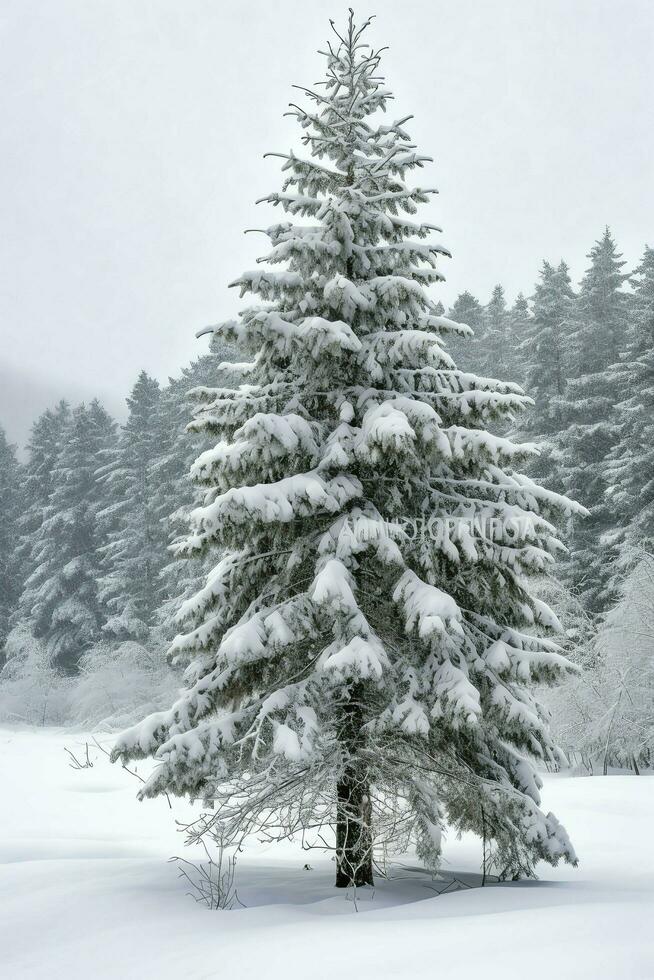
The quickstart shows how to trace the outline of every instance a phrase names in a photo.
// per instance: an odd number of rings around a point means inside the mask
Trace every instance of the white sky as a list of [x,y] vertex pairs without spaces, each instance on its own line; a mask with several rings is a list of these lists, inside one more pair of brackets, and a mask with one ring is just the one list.
[[[163,380],[204,348],[193,336],[197,328],[233,313],[239,300],[226,283],[254,264],[266,240],[241,231],[273,222],[281,213],[254,206],[254,200],[279,187],[279,161],[261,159],[266,150],[286,151],[295,139],[296,125],[282,116],[289,101],[299,98],[291,83],[309,84],[322,76],[322,60],[316,52],[328,35],[328,17],[345,22],[347,3],[279,0],[0,0],[0,418],[14,438],[23,438],[26,424],[56,394],[105,396],[113,409],[124,398],[142,366]],[[390,44],[382,66],[396,98],[392,115],[415,114],[409,128],[421,151],[435,157],[435,164],[420,174],[420,183],[441,189],[428,217],[444,227],[442,239],[455,254],[439,293],[446,305],[465,287],[485,299],[499,280],[512,299],[519,289],[530,291],[543,257],[569,260],[575,277],[582,273],[588,248],[609,222],[626,258],[634,265],[654,230],[652,93],[654,89],[654,2],[647,0],[373,0],[356,12],[378,14],[370,35],[375,45]]]

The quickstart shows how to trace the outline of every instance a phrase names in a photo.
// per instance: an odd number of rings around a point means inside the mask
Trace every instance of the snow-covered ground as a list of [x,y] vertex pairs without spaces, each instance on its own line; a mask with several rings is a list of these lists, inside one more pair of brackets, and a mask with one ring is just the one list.
[[[580,869],[541,867],[541,881],[472,889],[436,896],[429,879],[415,874],[379,884],[372,894],[358,895],[358,914],[349,896],[332,888],[333,866],[328,859],[290,844],[269,846],[256,843],[240,857],[237,873],[238,893],[246,908],[228,912],[210,911],[192,901],[167,858],[184,850],[173,818],[184,819],[192,812],[186,803],[174,800],[172,814],[165,800],[136,803],[137,782],[91,746],[92,769],[70,769],[64,746],[83,756],[85,735],[57,730],[0,729],[0,975],[4,978],[96,978],[178,980],[201,978],[312,980],[341,976],[358,978],[527,978],[610,980],[654,978],[654,779],[648,776],[546,777],[543,803],[563,820],[581,857]],[[447,871],[478,872],[480,855],[477,841],[448,839],[445,852]]]

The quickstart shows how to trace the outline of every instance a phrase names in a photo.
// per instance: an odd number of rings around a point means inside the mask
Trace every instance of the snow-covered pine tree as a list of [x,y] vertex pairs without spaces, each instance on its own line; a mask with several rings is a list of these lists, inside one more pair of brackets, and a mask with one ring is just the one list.
[[529,301],[521,290],[517,296],[510,310],[509,317],[510,315],[511,328],[514,332],[514,337],[519,336],[520,332],[524,330],[526,324],[530,323],[532,316],[532,312],[529,305]]
[[608,462],[608,495],[610,508],[623,517],[617,543],[620,553],[617,572],[621,575],[645,552],[654,555],[654,248],[647,246],[640,264],[631,277],[633,292],[627,299],[629,327],[627,351],[616,371],[620,390],[625,396],[616,407],[617,430],[614,447]]
[[27,575],[29,572],[29,554],[36,534],[42,523],[44,512],[52,487],[54,465],[61,448],[61,441],[70,419],[70,406],[62,399],[53,409],[48,409],[38,417],[32,426],[27,446],[27,459],[23,467],[23,498],[19,524],[19,551],[22,569]]
[[204,430],[196,431],[189,424],[195,390],[210,387],[237,387],[237,378],[227,364],[236,361],[235,349],[221,341],[212,342],[210,352],[200,356],[173,378],[162,392],[161,408],[163,423],[162,441],[155,469],[156,483],[156,503],[162,515],[168,553],[161,575],[164,599],[157,613],[160,632],[170,641],[173,637],[174,619],[182,601],[197,592],[215,560],[215,556],[175,558],[170,554],[171,546],[185,539],[188,533],[189,515],[194,506],[201,502],[201,491],[189,478],[190,468],[199,454],[213,444],[210,436]]
[[[64,401],[60,401],[55,408],[46,410],[33,424],[27,447],[27,459],[23,467],[20,511],[17,521],[17,539],[16,558],[18,566],[17,577],[19,585],[19,596],[10,619],[12,643],[8,645],[8,655],[23,659],[22,650],[27,658],[34,645],[29,641],[32,610],[32,596],[24,586],[27,579],[33,571],[32,554],[43,523],[49,498],[52,491],[54,465],[61,448],[63,435],[70,421],[70,406]],[[23,668],[17,664],[13,668],[20,672]]]
[[535,402],[535,409],[525,414],[520,425],[521,437],[539,440],[542,452],[531,464],[531,473],[539,479],[547,480],[549,486],[560,490],[561,476],[557,472],[556,453],[558,439],[563,423],[561,416],[561,402],[571,370],[571,337],[575,328],[575,298],[567,265],[562,260],[557,267],[544,260],[533,298],[533,316],[527,323],[524,336],[519,348],[519,355],[522,362],[525,387]]
[[524,387],[525,381],[525,372],[524,363],[521,353],[521,346],[527,336],[531,326],[532,315],[527,298],[520,291],[508,314],[509,321],[508,332],[509,338],[508,342],[511,346],[511,367],[507,376],[512,378]]
[[102,618],[97,593],[101,539],[98,533],[97,516],[100,505],[95,474],[100,453],[109,447],[114,437],[115,424],[96,400],[88,406],[82,405],[74,409],[64,426],[59,450],[51,470],[51,487],[41,523],[32,536],[29,560],[31,571],[20,600],[18,615],[30,634],[44,644],[51,666],[65,673],[74,673],[79,659],[98,636]]
[[18,550],[18,527],[21,498],[21,473],[16,454],[16,447],[8,441],[4,429],[0,426],[0,669],[5,662],[5,643],[9,630],[10,619],[16,608],[20,591],[20,580]]
[[568,266],[562,260],[556,268],[545,261],[535,290],[530,334],[523,348],[527,365],[527,387],[536,402],[537,410],[530,414],[530,431],[540,436],[548,436],[558,432],[561,424],[559,403],[564,394],[567,381],[571,371],[571,357],[572,337],[575,327],[575,296],[571,283]]
[[513,366],[512,351],[510,345],[510,320],[503,287],[499,284],[494,287],[490,300],[484,311],[485,328],[483,341],[485,358],[487,367],[483,373],[501,379],[505,379],[513,376]]
[[204,587],[181,608],[189,630],[172,643],[176,656],[189,661],[185,690],[170,710],[151,716],[118,738],[113,758],[157,757],[158,765],[142,789],[142,798],[165,792],[207,798],[215,806],[201,828],[218,825],[229,840],[266,825],[273,836],[326,825],[335,826],[337,886],[371,883],[373,843],[403,846],[410,835],[430,867],[438,862],[443,821],[493,839],[498,873],[531,874],[536,861],[577,860],[566,833],[554,816],[539,810],[539,779],[529,758],[557,760],[544,712],[529,688],[530,682],[557,679],[569,666],[539,628],[557,628],[556,616],[530,594],[527,577],[546,568],[558,544],[549,518],[575,505],[542,489],[513,468],[530,450],[493,435],[485,428],[526,402],[515,386],[457,371],[441,338],[460,327],[436,313],[426,287],[442,278],[436,260],[447,250],[427,240],[433,226],[411,220],[431,191],[406,184],[407,175],[425,163],[405,131],[408,115],[385,124],[378,116],[392,98],[379,74],[380,58],[351,16],[347,28],[326,51],[327,77],[321,90],[307,92],[310,108],[293,107],[311,155],[283,154],[285,184],[264,200],[281,206],[291,218],[266,229],[272,248],[264,260],[285,269],[265,268],[243,274],[236,284],[259,301],[212,330],[254,352],[247,386],[207,393],[195,426],[220,434],[220,442],[199,457],[192,472],[207,494],[193,513],[186,553],[223,552]]
[[458,323],[466,324],[472,332],[465,335],[453,334],[449,339],[448,348],[451,356],[456,363],[463,363],[472,371],[483,374],[479,366],[483,364],[484,335],[485,321],[483,307],[476,297],[468,291],[464,291],[457,298],[448,313],[449,318]]
[[108,460],[96,473],[108,505],[97,516],[107,541],[103,549],[99,595],[110,614],[104,630],[118,640],[147,641],[164,597],[164,584],[161,573],[169,559],[167,548],[166,508],[159,495],[160,488],[156,472],[165,431],[162,409],[162,393],[158,382],[142,370],[128,399],[128,417]]
[[609,479],[608,461],[618,440],[619,431],[614,407],[623,400],[621,357],[628,340],[628,315],[627,295],[621,288],[629,276],[621,271],[625,265],[607,228],[589,254],[591,264],[582,281],[576,305],[570,362],[571,366],[563,397],[557,403],[557,463],[564,491],[582,502],[590,511],[590,517],[583,521],[573,520],[569,558],[563,565],[566,583],[579,595],[588,611],[594,614],[604,613],[615,598],[611,588],[617,547],[623,516],[613,510],[606,495]]
[[578,305],[579,321],[575,352],[577,358],[575,376],[582,377],[594,371],[603,372],[610,366],[617,363],[623,350],[627,331],[627,297],[622,288],[630,275],[621,271],[626,264],[618,250],[608,225],[602,237],[595,242],[588,255],[590,265],[582,279]]
[[[467,290],[459,295],[450,309],[449,314],[451,318],[456,318],[455,322],[459,322],[467,324],[473,332],[483,323],[483,307],[477,298]],[[469,340],[471,335],[466,335]]]

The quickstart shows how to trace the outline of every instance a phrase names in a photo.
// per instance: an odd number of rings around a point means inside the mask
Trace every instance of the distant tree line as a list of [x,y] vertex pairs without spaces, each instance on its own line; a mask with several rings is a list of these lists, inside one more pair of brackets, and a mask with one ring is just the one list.
[[[589,266],[576,289],[565,262],[544,262],[533,290],[509,305],[500,284],[485,304],[467,291],[461,294],[446,314],[474,328],[473,338],[455,335],[445,342],[458,367],[479,375],[518,382],[535,402],[533,408],[504,427],[513,438],[538,443],[541,451],[529,475],[582,503],[590,511],[588,518],[571,518],[556,582],[543,587],[565,591],[568,634],[578,659],[592,669],[594,688],[574,688],[574,706],[565,702],[562,725],[575,727],[575,745],[584,737],[605,742],[610,718],[613,732],[620,732],[625,705],[634,703],[634,684],[651,692],[651,658],[626,637],[636,634],[636,596],[643,596],[643,608],[654,608],[654,585],[647,573],[654,539],[654,248],[646,247],[639,266],[628,272],[608,227],[589,252]],[[38,717],[57,719],[47,705],[53,679],[84,675],[97,696],[92,676],[114,663],[150,664],[158,677],[174,627],[170,625],[180,598],[193,593],[206,569],[174,557],[171,547],[182,532],[194,495],[187,473],[205,438],[186,433],[194,387],[232,385],[234,376],[217,365],[235,354],[229,349],[203,356],[164,387],[142,371],[129,397],[127,422],[120,428],[97,401],[73,407],[63,401],[34,422],[24,464],[0,429],[0,664],[4,662],[0,685],[13,692],[14,701],[0,701],[0,714],[26,717],[23,705],[33,699]],[[628,756],[645,764],[651,759],[651,726],[641,720]],[[618,707],[606,696],[617,675],[625,680]],[[593,703],[604,721],[590,734],[580,718],[593,716]],[[635,659],[638,665],[620,673],[620,663]],[[627,610],[631,633],[619,618],[621,608]]]
[[574,518],[567,537],[568,555],[561,561],[561,578],[591,616],[604,615],[617,600],[624,576],[644,552],[651,552],[654,533],[654,309],[654,249],[647,247],[637,268],[629,273],[608,228],[589,252],[590,265],[575,291],[566,264],[544,262],[530,299],[521,294],[510,308],[498,284],[485,307],[467,291],[459,296],[448,315],[469,324],[476,332],[472,341],[455,337],[452,353],[458,364],[479,374],[516,380],[535,402],[533,409],[516,419],[510,435],[538,443],[541,453],[531,472],[550,488],[580,501],[591,513],[587,519]]
[[184,516],[194,501],[188,470],[202,443],[185,431],[191,414],[189,391],[203,385],[231,384],[229,373],[217,366],[233,353],[227,348],[202,356],[164,387],[142,370],[127,400],[128,418],[120,428],[97,400],[73,407],[64,401],[40,415],[33,425],[24,464],[18,461],[16,450],[0,429],[0,667],[0,687],[6,687],[4,709],[0,695],[0,713],[21,720],[59,720],[69,706],[61,704],[62,680],[122,661],[127,685],[149,664],[158,679],[165,666],[162,654],[171,638],[171,613],[203,571],[198,562],[174,560],[171,549],[184,527]]

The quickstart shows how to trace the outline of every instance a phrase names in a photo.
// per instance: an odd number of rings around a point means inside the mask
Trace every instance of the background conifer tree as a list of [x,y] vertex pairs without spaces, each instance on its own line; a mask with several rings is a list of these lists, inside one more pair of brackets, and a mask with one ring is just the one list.
[[562,260],[556,268],[544,261],[534,296],[533,313],[529,333],[522,348],[525,364],[526,384],[536,403],[536,411],[529,414],[528,425],[530,431],[539,435],[550,436],[559,432],[561,426],[560,405],[571,370],[571,337],[574,329],[575,299],[567,266]]
[[19,540],[18,544],[23,580],[29,573],[29,556],[34,536],[40,527],[43,520],[45,508],[52,490],[54,465],[61,448],[63,435],[70,418],[70,408],[67,402],[62,400],[52,409],[48,409],[37,418],[32,427],[27,447],[27,459],[23,467],[22,480],[22,503],[19,521]]
[[164,419],[162,415],[162,393],[158,382],[142,371],[127,401],[129,414],[109,461],[98,471],[98,477],[108,504],[99,514],[99,523],[107,539],[102,556],[102,576],[100,580],[100,599],[111,613],[104,630],[119,640],[147,641],[164,597],[164,585],[161,573],[168,560],[167,546],[166,509],[160,497],[157,470],[164,434]]
[[585,521],[573,520],[569,558],[563,566],[566,581],[581,598],[589,612],[596,614],[604,612],[615,598],[610,588],[622,515],[614,513],[605,495],[610,481],[608,461],[616,445],[619,434],[615,409],[624,396],[621,386],[620,354],[624,353],[628,338],[628,314],[627,297],[622,287],[628,276],[621,271],[624,264],[608,229],[589,253],[591,264],[582,281],[575,312],[575,323],[571,340],[570,370],[563,397],[558,403],[557,426],[560,430],[558,456],[562,485],[566,493],[583,502],[591,516]]
[[97,514],[100,508],[96,477],[99,454],[108,448],[114,436],[115,424],[99,403],[94,400],[89,406],[81,405],[68,415],[62,408],[57,422],[62,422],[58,453],[51,469],[51,485],[40,525],[30,536],[29,574],[19,604],[17,616],[35,638],[42,641],[51,666],[66,673],[74,672],[81,657],[98,636],[103,619],[97,594],[101,539],[98,532]]
[[510,345],[510,320],[503,287],[499,284],[494,287],[490,300],[484,311],[484,336],[483,341],[486,369],[485,374],[505,380],[514,376],[512,371],[513,365],[512,353]]
[[16,605],[20,591],[20,577],[18,547],[18,529],[21,501],[21,474],[16,454],[16,447],[8,442],[4,429],[0,428],[0,669],[5,661],[5,643],[9,630],[9,622]]
[[615,408],[616,425],[615,444],[608,460],[608,507],[619,520],[618,546],[620,550],[620,560],[616,571],[621,578],[644,551],[654,555],[654,249],[646,246],[641,262],[631,277],[633,292],[627,299],[628,321],[628,343],[626,352],[615,372],[621,400]]
[[198,454],[211,446],[211,436],[202,425],[198,432],[189,421],[194,392],[219,385],[229,388],[234,387],[240,379],[228,365],[236,360],[236,350],[224,342],[214,341],[210,353],[202,355],[181,371],[179,376],[171,379],[162,393],[162,440],[156,465],[157,503],[161,513],[168,554],[160,572],[164,597],[157,614],[160,632],[170,640],[173,636],[174,620],[181,602],[198,591],[211,566],[210,556],[180,556],[175,560],[170,552],[172,546],[186,538],[190,511],[200,500],[200,493],[189,477],[191,467]]
[[468,291],[463,291],[457,298],[449,311],[449,317],[455,322],[466,324],[473,333],[466,335],[459,335],[455,334],[450,337],[448,348],[453,359],[457,363],[465,364],[468,369],[483,374],[480,367],[483,363],[483,336],[485,324],[484,309],[478,299]]
[[525,389],[534,401],[534,408],[523,416],[518,427],[521,437],[538,440],[540,455],[531,463],[530,472],[537,478],[547,481],[547,485],[560,491],[562,483],[558,460],[559,438],[562,426],[561,404],[570,370],[571,336],[574,330],[575,300],[567,265],[563,261],[556,267],[545,260],[533,296],[533,316],[526,322],[522,341],[518,349]]
[[520,292],[509,311],[509,339],[512,349],[512,363],[511,378],[524,385],[525,375],[524,365],[521,353],[521,347],[529,332],[532,319],[532,313],[528,301],[523,292]]
[[[32,552],[46,515],[46,510],[53,485],[53,475],[55,463],[62,446],[62,439],[70,419],[70,406],[64,401],[60,401],[54,409],[45,411],[33,424],[27,448],[27,459],[22,469],[20,512],[17,519],[16,559],[18,567],[18,595],[14,600],[9,619],[12,642],[7,644],[7,657],[23,661],[29,652],[32,618],[31,596],[25,588],[25,582],[34,570],[32,562]],[[14,672],[24,670],[25,664],[16,663],[13,668]]]

